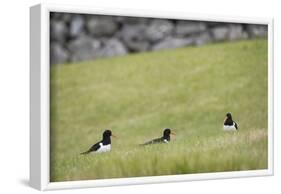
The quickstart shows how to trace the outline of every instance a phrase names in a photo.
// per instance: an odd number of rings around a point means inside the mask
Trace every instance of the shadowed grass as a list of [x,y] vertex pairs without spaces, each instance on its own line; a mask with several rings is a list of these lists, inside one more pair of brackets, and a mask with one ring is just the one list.
[[[267,40],[251,40],[228,43],[223,43],[194,48],[184,48],[140,54],[69,65],[51,67],[51,181],[59,181],[160,175],[241,170],[267,169]],[[83,156],[79,154],[101,138],[101,134],[105,128],[110,128],[119,139],[112,139],[113,145],[110,153]],[[137,145],[160,135],[165,127],[175,128],[177,135],[169,144],[141,147]],[[227,111],[232,112],[235,120],[239,123],[240,129],[238,133],[226,133],[222,131],[222,122]]]

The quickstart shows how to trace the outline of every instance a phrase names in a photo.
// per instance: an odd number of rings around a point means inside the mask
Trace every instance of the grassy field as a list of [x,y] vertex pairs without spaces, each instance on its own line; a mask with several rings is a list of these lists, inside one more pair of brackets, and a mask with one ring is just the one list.
[[[184,48],[146,53],[60,66],[51,66],[51,181],[61,181],[162,175],[261,169],[267,169],[267,40],[260,39],[208,45],[201,47]],[[82,156],[78,154],[88,149],[92,144],[101,139],[101,134],[105,128],[111,129],[118,138],[112,139],[112,152]],[[162,135],[162,130],[167,127],[175,130],[177,136],[173,137],[170,143],[143,147],[137,145]],[[239,124],[240,130],[236,132],[225,132],[221,129],[226,112],[231,112],[235,121]]]

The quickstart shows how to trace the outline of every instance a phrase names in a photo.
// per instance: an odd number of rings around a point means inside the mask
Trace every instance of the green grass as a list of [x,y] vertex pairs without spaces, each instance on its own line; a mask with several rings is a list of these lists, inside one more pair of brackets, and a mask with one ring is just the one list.
[[[267,169],[267,40],[259,39],[208,45],[202,47],[184,48],[146,53],[60,66],[51,66],[51,73],[51,181],[63,181],[159,175],[181,174],[243,170]],[[89,148],[92,144],[101,139],[101,134],[105,128],[111,129],[118,138],[112,140],[112,152],[82,156],[78,154]],[[178,135],[167,144],[139,147],[138,144],[162,135],[162,130],[166,127],[173,128]],[[227,111],[232,112],[234,118],[239,124],[240,130],[236,133],[222,131],[222,123]]]

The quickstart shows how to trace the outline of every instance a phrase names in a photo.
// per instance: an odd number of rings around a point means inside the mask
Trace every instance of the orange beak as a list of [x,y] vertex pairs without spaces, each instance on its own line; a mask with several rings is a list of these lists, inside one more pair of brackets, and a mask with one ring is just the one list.
[[118,137],[112,134],[111,135],[112,137],[116,138]]
[[177,135],[173,132],[171,132],[171,135]]

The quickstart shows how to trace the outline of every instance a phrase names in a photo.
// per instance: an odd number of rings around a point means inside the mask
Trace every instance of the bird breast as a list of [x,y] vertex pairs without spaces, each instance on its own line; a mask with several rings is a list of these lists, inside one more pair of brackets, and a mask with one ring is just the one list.
[[231,125],[224,125],[223,129],[226,131],[236,131],[235,124]]
[[111,144],[105,145],[104,146],[101,142],[100,144],[100,148],[96,151],[98,153],[107,152],[111,150]]

